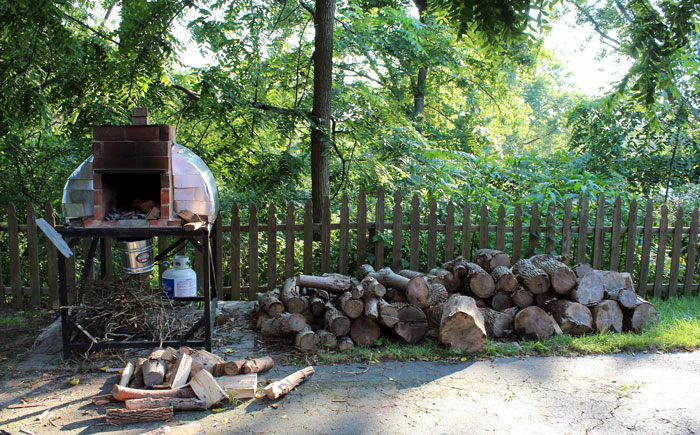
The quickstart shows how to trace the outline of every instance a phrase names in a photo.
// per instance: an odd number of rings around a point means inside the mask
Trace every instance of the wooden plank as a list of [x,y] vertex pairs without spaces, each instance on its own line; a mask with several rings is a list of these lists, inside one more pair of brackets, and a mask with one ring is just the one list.
[[603,231],[604,227],[605,211],[605,201],[604,196],[602,193],[598,195],[595,226],[594,229],[594,236],[593,253],[592,264],[593,268],[598,270],[602,269],[603,255],[604,241],[605,239]]
[[380,186],[378,186],[377,193],[375,215],[375,230],[374,250],[375,258],[374,265],[376,271],[384,267],[384,249],[385,245],[384,238],[385,208],[384,197],[384,189]]
[[687,247],[686,267],[684,283],[684,295],[690,295],[694,293],[690,290],[693,283],[695,268],[695,264],[698,233],[698,222],[699,212],[697,207],[692,211]]
[[513,264],[518,261],[521,257],[522,241],[522,209],[520,204],[516,204],[514,208],[513,235],[512,248],[511,263]]
[[16,214],[16,210],[14,205],[11,201],[8,206],[8,240],[10,260],[10,273],[12,293],[12,300],[11,307],[15,309],[22,309],[22,291],[21,268],[19,244],[19,237],[18,224]]
[[435,198],[431,198],[429,205],[428,227],[427,250],[427,265],[426,269],[429,270],[436,267],[437,261],[437,204]]
[[253,374],[248,374],[229,376],[225,376],[217,377],[216,380],[224,391],[231,394],[233,398],[242,399],[247,399],[254,398],[257,388],[257,381],[258,373],[251,373]]
[[615,271],[619,270],[620,237],[621,233],[621,200],[619,196],[617,196],[614,203],[614,208],[611,233],[610,264],[610,270]]
[[[48,307],[51,309],[58,309],[60,305],[59,301],[58,288],[57,252],[57,248],[52,242],[50,237],[46,236],[45,241],[47,264],[47,283],[49,290],[49,300]],[[55,227],[55,219],[53,207],[49,201],[47,201],[44,208],[44,219],[50,227]],[[4,297],[0,296],[0,306],[4,305],[3,304]],[[2,278],[0,272],[0,288],[2,288]]]
[[27,206],[27,251],[29,262],[31,300],[31,304],[33,308],[37,309],[41,308],[41,297],[40,282],[41,272],[39,263],[38,248],[38,239],[35,208],[30,202]]
[[637,293],[642,296],[646,295],[648,287],[648,280],[650,260],[650,252],[652,236],[653,216],[653,205],[652,201],[647,202],[645,221],[643,233],[642,254],[641,252],[639,279]]
[[451,261],[454,257],[454,230],[455,232],[454,223],[454,205],[452,201],[448,201],[447,208],[446,222],[445,233],[445,246],[444,261]]
[[322,209],[321,234],[321,273],[330,273],[331,237],[331,233],[330,228],[331,224],[330,199],[328,196],[324,196]]
[[462,244],[461,251],[462,255],[465,259],[470,260],[471,258],[471,206],[468,201],[463,207],[462,237]]
[[679,273],[680,259],[682,244],[683,213],[683,209],[679,206],[676,217],[675,227],[673,231],[673,237],[671,255],[672,253],[671,259],[668,294],[670,298],[677,296],[677,290]]
[[555,253],[555,222],[554,218],[556,211],[554,202],[550,202],[547,213],[546,221],[545,240],[545,252],[554,255]]
[[258,291],[258,268],[259,264],[258,251],[258,225],[257,208],[255,203],[252,203],[249,209],[249,281],[248,300],[252,301],[256,299],[256,295]]
[[497,218],[496,241],[496,249],[500,251],[505,251],[505,209],[503,205],[499,205],[497,213]]
[[625,261],[625,272],[632,274],[634,269],[634,262],[636,255],[637,213],[637,203],[635,198],[630,203],[628,218]]
[[572,199],[566,199],[565,206],[564,215],[562,229],[562,246],[561,255],[567,260],[563,261],[566,265],[570,265],[571,253],[571,244],[572,240],[571,236],[572,230]]
[[230,297],[234,300],[241,300],[241,271],[240,244],[241,246],[239,209],[237,203],[233,203],[231,211],[231,230],[230,247],[231,269],[230,277],[231,285]]
[[366,236],[367,232],[366,221],[366,199],[364,190],[361,189],[358,196],[357,221],[357,264],[358,266],[366,263]]
[[339,274],[348,275],[349,263],[349,214],[348,197],[346,193],[343,193],[341,201],[339,239]]
[[287,208],[285,231],[285,273],[284,278],[286,279],[295,276],[295,242],[295,207],[293,201],[288,201]]
[[313,215],[312,202],[308,198],[305,204],[304,225],[303,268],[304,274],[313,274]]
[[654,297],[659,298],[662,294],[662,289],[661,287],[663,283],[665,264],[667,238],[668,216],[668,207],[664,204],[661,209],[661,213],[659,225],[659,238],[656,259],[655,275],[653,293],[654,291]]
[[217,215],[214,238],[215,241],[214,262],[215,279],[216,293],[218,297],[223,299],[223,236],[223,222],[220,210]]
[[488,208],[486,204],[482,204],[480,211],[479,234],[479,249],[489,248],[489,242],[488,219]]
[[413,195],[411,208],[410,229],[410,270],[420,270],[420,202],[417,193]]
[[402,212],[402,195],[398,190],[393,194],[394,205],[393,209],[392,238],[392,269],[396,272],[402,269],[402,245],[403,241],[402,236],[402,221],[403,217]]
[[578,234],[576,263],[587,263],[586,255],[587,247],[588,218],[588,198],[585,194],[580,200]]
[[539,219],[540,215],[539,208],[537,204],[533,204],[531,211],[530,224],[528,242],[528,257],[531,257],[535,254],[540,236],[539,225]]
[[274,289],[277,280],[276,273],[277,263],[276,259],[277,251],[277,239],[276,226],[277,222],[276,213],[276,207],[274,203],[270,203],[268,210],[267,248],[267,266],[266,270],[267,286],[268,291]]

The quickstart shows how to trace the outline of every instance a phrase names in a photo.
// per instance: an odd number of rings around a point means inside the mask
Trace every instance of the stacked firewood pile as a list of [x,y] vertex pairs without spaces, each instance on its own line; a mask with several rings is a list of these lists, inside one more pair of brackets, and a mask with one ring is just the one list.
[[409,344],[419,342],[429,331],[443,343],[454,349],[471,352],[483,350],[488,337],[501,340],[538,339],[561,333],[578,335],[598,331],[637,331],[657,319],[656,307],[636,295],[630,274],[596,270],[583,264],[571,269],[557,257],[546,254],[520,260],[511,266],[509,257],[505,253],[490,249],[479,249],[472,264],[461,256],[425,274],[410,270],[402,270],[396,273],[387,267],[376,272],[369,264],[360,265],[357,278],[334,274],[319,276],[301,275],[286,280],[282,288],[259,294],[256,306],[257,325],[264,336],[293,338],[295,346],[303,351],[312,352],[322,349],[346,350],[355,344],[373,345],[380,336],[397,337]]
[[[179,350],[169,347],[165,349],[156,349],[146,358],[139,358],[126,364],[122,370],[119,382],[113,386],[112,393],[93,397],[93,404],[104,405],[116,402],[124,402],[125,408],[107,408],[106,413],[106,423],[112,425],[156,421],[172,421],[174,411],[202,411],[225,403],[233,399],[248,399],[255,398],[258,384],[257,373],[264,372],[275,366],[271,357],[231,361],[226,361],[216,355],[204,350],[196,350],[183,346]],[[264,389],[264,396],[270,399],[276,399],[289,392],[314,373],[313,367],[307,367],[275,382],[271,381]]]

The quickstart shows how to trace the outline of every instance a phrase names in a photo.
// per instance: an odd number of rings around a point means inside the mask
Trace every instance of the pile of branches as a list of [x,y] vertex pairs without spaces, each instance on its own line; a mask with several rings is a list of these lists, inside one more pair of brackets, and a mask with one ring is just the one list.
[[170,300],[162,298],[161,294],[150,289],[149,282],[136,276],[124,276],[106,280],[82,279],[79,288],[82,304],[72,308],[78,311],[76,318],[77,322],[90,333],[101,340],[132,338],[167,341],[177,339],[185,326],[185,320]]

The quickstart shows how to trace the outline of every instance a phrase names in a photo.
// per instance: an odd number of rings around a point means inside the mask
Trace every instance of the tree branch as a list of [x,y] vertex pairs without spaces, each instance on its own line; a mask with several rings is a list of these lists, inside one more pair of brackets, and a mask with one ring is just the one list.
[[94,28],[72,16],[64,12],[64,16],[72,21],[85,28],[89,30],[93,33],[110,42],[118,46],[122,45],[102,32]]
[[575,5],[579,12],[586,16],[588,22],[593,26],[595,31],[605,40],[607,40],[617,45],[617,47],[612,46],[617,49],[621,45],[620,41],[613,38],[608,35],[603,31],[598,23],[588,10],[579,5],[578,2],[574,1],[574,5]]

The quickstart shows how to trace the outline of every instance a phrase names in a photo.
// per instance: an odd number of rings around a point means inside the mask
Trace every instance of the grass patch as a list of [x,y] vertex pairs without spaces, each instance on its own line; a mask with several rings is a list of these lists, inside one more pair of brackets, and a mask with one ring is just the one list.
[[659,315],[659,321],[640,333],[599,333],[580,336],[560,335],[541,340],[503,343],[490,340],[485,350],[478,353],[463,353],[449,350],[440,345],[434,337],[427,337],[421,344],[407,345],[381,337],[376,346],[372,347],[357,346],[345,352],[322,352],[315,357],[317,363],[328,364],[351,362],[365,362],[374,363],[393,360],[410,361],[418,360],[427,361],[461,361],[502,357],[521,357],[537,355],[544,356],[559,355],[568,356],[598,354],[609,354],[623,352],[643,352],[658,351],[663,352],[695,350],[700,344],[700,296],[683,296],[667,300],[649,299],[657,308]]

